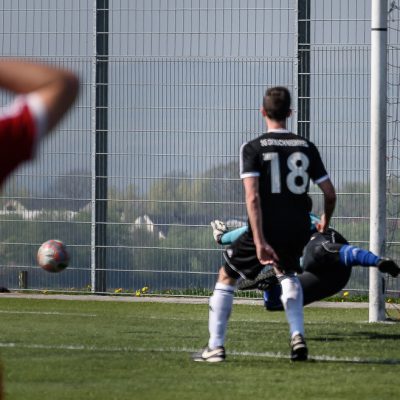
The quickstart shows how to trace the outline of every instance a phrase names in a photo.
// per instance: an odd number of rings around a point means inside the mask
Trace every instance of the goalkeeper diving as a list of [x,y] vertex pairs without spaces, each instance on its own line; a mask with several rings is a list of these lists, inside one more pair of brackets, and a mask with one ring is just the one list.
[[[380,272],[389,274],[393,277],[397,277],[400,272],[399,266],[390,258],[383,258],[369,251],[349,244],[347,240],[338,232],[330,227],[326,232],[317,232],[319,218],[310,212],[310,223],[311,237],[304,249],[301,263],[303,271],[298,277],[303,290],[304,305],[321,300],[337,293],[344,288],[350,278],[353,266],[372,267],[378,268]],[[244,279],[238,282],[238,290],[247,290],[258,289],[263,291],[264,303],[267,310],[272,311],[284,310],[280,299],[281,293],[281,288],[272,267],[260,273],[254,280]],[[218,244],[225,245],[231,244],[248,229],[247,225],[231,230],[220,220],[211,221],[214,238]]]

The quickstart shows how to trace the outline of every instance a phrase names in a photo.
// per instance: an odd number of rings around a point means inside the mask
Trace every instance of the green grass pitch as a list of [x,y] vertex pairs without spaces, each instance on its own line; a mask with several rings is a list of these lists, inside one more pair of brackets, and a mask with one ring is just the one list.
[[396,399],[400,393],[397,385],[400,369],[400,324],[367,324],[368,309],[327,309],[305,308],[306,331],[311,360],[305,363],[291,363],[288,359],[288,329],[283,313],[267,313],[261,306],[235,305],[230,323],[226,346],[228,354],[227,361],[219,364],[195,363],[190,360],[190,352],[205,346],[208,337],[207,318],[207,305],[149,303],[15,299],[3,297],[0,301],[0,356],[4,372],[5,400],[108,399],[172,400],[179,399],[280,399],[284,400],[319,399]]

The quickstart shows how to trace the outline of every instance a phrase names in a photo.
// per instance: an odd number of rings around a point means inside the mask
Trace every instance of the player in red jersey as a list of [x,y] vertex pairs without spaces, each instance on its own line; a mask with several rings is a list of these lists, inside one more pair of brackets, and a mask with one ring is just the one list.
[[[0,88],[11,92],[17,95],[14,101],[6,107],[0,109],[0,188],[6,179],[20,164],[34,156],[37,142],[56,125],[73,103],[77,95],[79,82],[75,74],[68,71],[45,65],[17,60],[6,59],[0,61]],[[0,399],[3,399],[2,368],[0,364]],[[0,292],[6,292],[7,288],[0,288]]]
[[0,61],[0,88],[15,93],[17,96],[12,103],[0,110],[0,187],[11,172],[23,162],[30,159],[34,156],[36,146],[39,140],[57,124],[72,104],[78,94],[78,79],[73,73],[47,65],[9,59]]

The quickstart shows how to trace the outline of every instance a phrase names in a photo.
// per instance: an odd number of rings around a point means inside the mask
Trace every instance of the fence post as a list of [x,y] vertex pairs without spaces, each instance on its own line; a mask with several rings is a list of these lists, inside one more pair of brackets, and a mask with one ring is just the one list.
[[108,181],[108,165],[107,161],[108,153],[108,43],[109,21],[109,0],[95,0],[95,36],[94,40],[95,62],[95,110],[94,115],[95,137],[93,141],[94,147],[94,158],[92,161],[92,174],[94,174],[92,181],[92,265],[92,292],[104,293],[107,287],[106,278],[107,233],[107,203]]
[[298,105],[297,128],[297,134],[309,140],[310,136],[310,7],[310,0],[298,0],[298,71],[298,75],[297,79],[298,85]]

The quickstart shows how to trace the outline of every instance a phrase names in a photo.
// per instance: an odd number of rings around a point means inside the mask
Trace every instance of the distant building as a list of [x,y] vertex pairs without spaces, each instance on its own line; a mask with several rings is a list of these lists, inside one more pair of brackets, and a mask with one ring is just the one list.
[[163,239],[162,240],[166,238],[166,234],[158,227],[160,225],[155,224],[151,218],[146,214],[144,215],[139,217],[135,219],[133,224],[131,228],[130,227],[131,232],[137,229],[141,229],[142,228],[149,232],[150,233],[157,235],[159,239]]
[[[5,203],[2,209],[0,209],[0,215],[16,215],[21,216],[23,220],[36,220],[44,216],[51,220],[59,219],[57,220],[70,221],[82,210],[76,209],[76,205],[72,202],[66,202],[62,198],[60,201],[57,199],[25,199],[21,200],[10,200]],[[83,210],[88,206],[84,205]],[[67,206],[72,208],[63,208]]]

